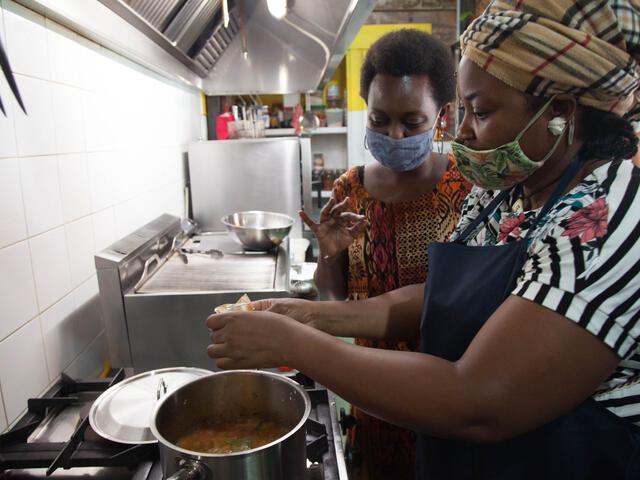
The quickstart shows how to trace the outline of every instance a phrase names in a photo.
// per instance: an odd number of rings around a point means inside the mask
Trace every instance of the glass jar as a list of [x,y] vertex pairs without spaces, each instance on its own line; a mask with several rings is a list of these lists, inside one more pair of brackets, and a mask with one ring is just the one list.
[[321,180],[322,178],[322,189],[325,190],[331,191],[333,187],[333,183],[335,179],[333,170],[325,169],[322,173]]
[[323,153],[314,153],[313,156],[313,170],[316,171],[320,171],[324,169],[324,163],[325,165]]
[[279,125],[283,128],[291,128],[292,126],[293,112],[293,107],[284,107],[283,110],[283,121],[281,125]]

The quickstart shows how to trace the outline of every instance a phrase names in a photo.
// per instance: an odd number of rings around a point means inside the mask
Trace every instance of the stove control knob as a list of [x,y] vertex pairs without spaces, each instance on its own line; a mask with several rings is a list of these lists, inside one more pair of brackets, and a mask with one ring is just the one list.
[[339,422],[341,429],[342,435],[346,435],[348,429],[352,428],[356,423],[356,418],[351,415],[345,413],[345,408],[340,408],[340,417]]

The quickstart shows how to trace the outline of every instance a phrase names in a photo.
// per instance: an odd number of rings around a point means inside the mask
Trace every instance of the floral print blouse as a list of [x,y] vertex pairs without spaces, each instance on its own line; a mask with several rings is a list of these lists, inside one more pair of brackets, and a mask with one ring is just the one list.
[[[640,425],[640,193],[640,169],[629,160],[608,163],[597,168],[557,202],[538,225],[529,240],[526,260],[512,294],[528,299],[559,313],[591,332],[612,348],[621,359],[616,371],[594,392],[593,398],[618,415]],[[473,246],[497,245],[523,240],[538,210],[514,214],[506,201],[468,237],[466,244]],[[455,239],[499,192],[474,187],[464,204],[461,220],[451,240]]]

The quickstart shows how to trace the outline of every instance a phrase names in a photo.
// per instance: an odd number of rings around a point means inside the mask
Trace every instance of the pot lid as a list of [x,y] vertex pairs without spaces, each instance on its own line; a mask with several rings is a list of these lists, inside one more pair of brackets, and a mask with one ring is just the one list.
[[89,423],[95,432],[106,439],[122,443],[133,444],[154,443],[158,440],[153,435],[150,428],[151,416],[155,409],[156,402],[165,395],[173,391],[193,379],[213,374],[210,370],[187,367],[175,367],[148,371],[126,379],[114,385],[101,394],[92,405],[89,414]]

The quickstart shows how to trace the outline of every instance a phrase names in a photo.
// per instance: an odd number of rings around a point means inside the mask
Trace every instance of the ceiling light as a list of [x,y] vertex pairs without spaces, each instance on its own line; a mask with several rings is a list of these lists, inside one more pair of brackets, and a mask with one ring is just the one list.
[[287,11],[287,0],[267,0],[267,6],[269,11],[271,15],[278,19],[282,19],[286,15]]

